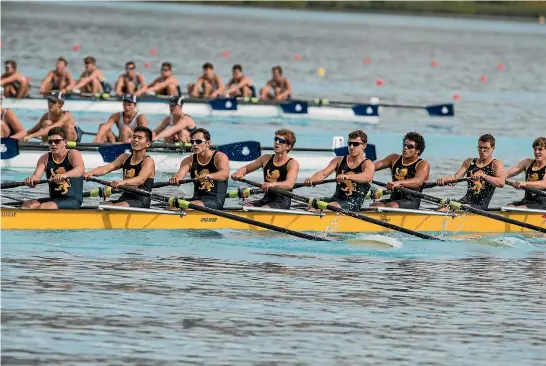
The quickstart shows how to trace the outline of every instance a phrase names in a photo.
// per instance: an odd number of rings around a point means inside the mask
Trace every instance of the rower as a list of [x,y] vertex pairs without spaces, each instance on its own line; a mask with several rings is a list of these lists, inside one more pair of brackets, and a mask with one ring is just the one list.
[[190,143],[191,143],[193,154],[182,160],[179,171],[168,181],[173,185],[179,185],[179,181],[183,179],[189,171],[194,183],[194,190],[193,197],[187,200],[194,204],[215,209],[223,209],[228,185],[229,174],[230,170],[228,157],[225,153],[211,150],[211,138],[209,130],[199,128],[190,133]]
[[163,62],[161,69],[161,76],[157,78],[149,85],[147,90],[148,94],[163,95],[174,96],[182,94],[180,89],[179,82],[176,77],[172,73],[172,64],[168,62]]
[[282,67],[277,65],[272,68],[272,79],[267,82],[263,89],[260,90],[260,98],[266,100],[287,100],[291,99],[291,95],[292,89],[291,85],[288,79],[282,76],[283,72]]
[[147,85],[144,77],[142,73],[137,73],[136,69],[136,65],[134,61],[128,61],[125,65],[126,72],[118,77],[115,86],[115,92],[117,96],[128,93],[136,95],[137,97],[141,95],[147,91]]
[[212,64],[208,62],[202,65],[203,72],[202,76],[200,76],[195,84],[188,84],[188,92],[192,97],[207,98],[215,98],[222,94],[224,89],[224,85],[220,77],[215,73],[214,68]]
[[22,140],[25,135],[26,135],[26,131],[18,119],[15,113],[11,109],[1,107],[1,138],[8,137],[18,140]]
[[183,113],[184,96],[172,96],[169,100],[170,115],[164,118],[158,127],[153,130],[154,137],[153,140],[156,141],[164,138],[165,143],[173,143],[180,142],[187,143],[190,139],[190,133],[197,129],[196,123],[190,115]]
[[2,94],[6,97],[18,98],[22,98],[27,97],[30,89],[30,85],[28,79],[19,72],[17,70],[17,64],[15,60],[6,60],[5,63],[5,73],[2,74],[0,83],[4,89]]
[[[415,132],[408,132],[403,139],[403,147],[401,155],[395,153],[389,155],[382,160],[375,162],[375,171],[391,168],[392,180],[385,185],[388,190],[393,190],[397,187],[402,187],[418,191],[422,191],[423,184],[428,180],[430,171],[430,163],[420,158],[425,149],[425,141],[422,135]],[[388,207],[410,209],[419,209],[421,200],[412,196],[395,190],[391,195],[389,199],[382,200],[374,202],[370,207]]]
[[69,141],[80,141],[81,137],[78,133],[74,119],[69,111],[63,111],[63,107],[65,99],[65,93],[58,91],[51,91],[47,97],[48,111],[44,113],[36,125],[26,132],[26,136],[24,136],[23,141],[27,141],[36,137],[42,137],[42,141],[46,143],[49,130],[56,127],[62,127],[64,130]]
[[39,159],[33,175],[24,180],[28,186],[34,188],[42,176],[45,171],[49,186],[49,197],[40,199],[34,199],[25,201],[22,206],[23,209],[79,209],[83,201],[83,181],[81,177],[85,170],[84,163],[81,153],[74,149],[67,149],[67,135],[63,128],[59,127],[54,127],[48,131],[48,144],[50,152],[42,155]]
[[[113,162],[97,168],[83,174],[83,178],[87,180],[92,177],[97,176],[102,176],[116,170],[122,169],[123,173],[123,179],[118,181],[111,182],[111,187],[116,188],[120,186],[131,186],[148,192],[152,191],[155,174],[155,163],[152,157],[147,154],[147,149],[151,146],[152,138],[152,131],[146,127],[142,126],[137,126],[134,131],[131,138],[131,153],[125,153],[117,157]],[[108,201],[101,204],[128,207],[145,208],[149,208],[151,203],[151,198],[146,196],[125,192],[116,200]]]
[[231,97],[256,97],[256,91],[252,81],[249,77],[243,74],[243,70],[241,64],[235,64],[232,68],[232,78],[226,85],[226,90],[225,94]]
[[[122,96],[123,111],[112,114],[105,123],[99,124],[99,129],[93,143],[102,143],[106,142],[113,143],[119,142],[124,143],[129,143],[134,130],[139,126],[143,127],[147,127],[147,120],[145,116],[137,112],[137,99],[135,95],[131,94],[126,94]],[[112,131],[112,127],[115,123],[120,133],[116,137]]]
[[[465,176],[471,179],[467,183],[467,194],[457,202],[459,202],[483,210],[487,209],[494,193],[496,187],[503,187],[505,182],[503,161],[493,158],[495,147],[495,138],[489,134],[484,134],[478,140],[478,147],[479,158],[467,158],[454,176],[449,176],[443,177],[437,180],[437,184],[441,186],[454,183],[457,180]],[[441,211],[447,211],[448,207],[442,207]]]
[[103,74],[101,70],[96,67],[96,59],[92,56],[87,56],[84,60],[85,70],[81,73],[80,78],[74,86],[73,91],[77,93],[90,93],[94,94],[101,93],[109,93],[111,90],[111,86],[107,83]]
[[261,199],[246,203],[245,206],[249,206],[280,209],[290,209],[291,199],[283,196],[268,192],[269,187],[274,187],[290,191],[292,190],[296,181],[299,170],[299,163],[288,155],[290,151],[294,146],[296,142],[295,132],[285,129],[275,131],[274,144],[274,154],[264,154],[254,161],[242,167],[230,176],[234,180],[238,180],[260,168],[263,168],[264,181],[262,188],[266,193]]
[[[521,161],[513,168],[509,169],[506,173],[508,178],[515,176],[522,172],[525,172],[525,181],[515,181],[515,187],[520,189],[529,188],[534,188],[546,190],[546,137],[539,137],[533,142],[532,146],[534,153],[534,159],[528,158]],[[546,197],[542,196],[526,191],[523,200],[510,203],[507,207],[514,207],[535,209],[546,210]]]
[[57,60],[55,70],[50,71],[46,77],[43,81],[40,88],[40,93],[46,96],[53,90],[57,90],[61,91],[65,93],[69,90],[73,89],[75,82],[73,77],[67,69],[67,65],[68,63],[66,59],[60,56]]
[[361,130],[357,130],[348,134],[348,141],[349,155],[334,157],[326,168],[316,173],[311,178],[304,180],[305,186],[311,186],[315,184],[319,184],[335,171],[337,183],[335,193],[331,198],[320,199],[334,206],[353,211],[359,211],[370,188],[370,183],[373,179],[375,168],[374,163],[364,155],[364,151],[367,145],[367,134]]

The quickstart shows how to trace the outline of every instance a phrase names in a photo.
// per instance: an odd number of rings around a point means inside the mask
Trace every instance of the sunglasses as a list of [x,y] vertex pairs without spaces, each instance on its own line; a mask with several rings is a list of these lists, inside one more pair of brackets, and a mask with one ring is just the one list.
[[162,68],[161,71],[163,72],[167,72],[172,70],[166,68]]
[[403,147],[407,148],[408,149],[415,149],[416,147],[415,145],[407,143],[406,143],[402,145],[404,146]]
[[190,139],[190,142],[192,145],[195,144],[199,145],[206,141],[207,140],[197,139]]
[[492,148],[493,147],[485,147],[477,146],[478,151],[479,150],[486,151]]
[[286,139],[277,137],[275,137],[274,140],[275,142],[279,142],[281,144],[285,144],[287,143]]
[[137,67],[126,67],[126,70],[129,71],[133,70]]
[[61,143],[61,142],[65,140],[63,139],[49,139],[48,142],[49,145],[53,145],[53,144],[57,145]]
[[360,145],[364,145],[364,143],[358,142],[348,142],[348,146],[356,147]]

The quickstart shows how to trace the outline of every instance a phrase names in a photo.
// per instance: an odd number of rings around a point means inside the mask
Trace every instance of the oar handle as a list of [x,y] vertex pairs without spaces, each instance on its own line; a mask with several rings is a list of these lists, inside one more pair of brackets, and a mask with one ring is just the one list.
[[[176,186],[167,181],[163,182],[154,182],[153,184],[153,188],[159,188],[167,186]],[[184,180],[179,180],[178,183],[179,185],[191,183],[198,180],[194,179],[182,179]]]
[[532,187],[516,187],[515,182],[507,180],[506,179],[505,183],[517,189],[522,189],[529,192],[540,196],[545,196],[546,198],[546,191],[542,190],[538,188]]
[[314,182],[311,186],[308,186],[304,183],[295,183],[293,188],[295,189],[305,187],[316,187],[314,186],[330,183],[335,183],[336,181],[336,179],[334,178],[332,179],[326,179],[322,181],[318,182]]
[[[18,181],[20,182],[9,182],[1,183],[1,189],[7,189],[19,187],[21,186],[25,186],[27,184],[23,181]],[[48,182],[50,180],[40,180],[35,184],[43,184]]]
[[[426,182],[423,186],[422,188],[425,189],[433,188],[437,186],[442,186],[444,185],[440,185],[436,182]],[[462,177],[464,178],[459,178],[450,182],[451,183],[445,184],[447,185],[459,183],[461,182],[470,180],[470,177]]]

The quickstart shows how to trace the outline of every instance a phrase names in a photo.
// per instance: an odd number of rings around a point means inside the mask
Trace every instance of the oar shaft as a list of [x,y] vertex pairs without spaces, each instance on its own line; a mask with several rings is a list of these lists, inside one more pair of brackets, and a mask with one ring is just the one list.
[[[27,184],[23,181],[19,181],[21,182],[9,182],[1,183],[1,189],[7,189],[14,188],[22,186],[24,186]],[[40,180],[35,184],[43,184],[48,182],[48,180]]]
[[[436,182],[427,182],[423,185],[423,189],[427,189],[432,188],[439,186],[441,186]],[[465,178],[460,178],[453,181],[448,184],[453,184],[465,181],[467,181],[470,179],[467,177],[463,177]]]

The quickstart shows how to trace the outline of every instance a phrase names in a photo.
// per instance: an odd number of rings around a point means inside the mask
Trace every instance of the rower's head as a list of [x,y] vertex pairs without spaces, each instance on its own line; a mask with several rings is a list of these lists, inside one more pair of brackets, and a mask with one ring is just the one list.
[[541,161],[546,160],[546,137],[538,137],[533,143],[532,148],[533,146],[534,156],[537,161]]
[[239,64],[235,64],[232,68],[232,77],[235,79],[240,79],[243,75],[243,70],[241,65]]
[[352,132],[348,136],[348,146],[349,154],[354,157],[358,156],[362,154],[367,145],[367,136],[365,132],[361,130],[357,130]]
[[65,71],[66,68],[68,63],[66,59],[63,57],[59,57],[56,62],[56,70],[57,72],[61,72]]
[[203,76],[208,79],[212,79],[214,76],[214,68],[212,64],[208,62],[202,65],[203,72]]
[[211,142],[210,140],[211,136],[209,131],[203,128],[198,128],[190,133],[190,142],[192,149],[193,153],[198,154],[202,153],[210,149]]
[[136,65],[134,61],[129,61],[125,64],[125,68],[127,76],[132,77],[136,76]]
[[64,92],[55,90],[50,92],[47,98],[48,106],[48,111],[55,113],[60,113],[64,104],[65,93]]
[[84,63],[86,71],[91,72],[95,70],[96,66],[96,59],[92,56],[88,56],[84,58]]
[[278,80],[279,80],[282,78],[283,72],[282,67],[278,65],[277,65],[272,68],[272,75],[273,79]]
[[289,152],[294,146],[296,142],[296,136],[294,132],[290,130],[286,129],[281,129],[276,131],[275,130],[274,145],[274,149],[275,153],[280,153]]
[[48,142],[49,150],[53,153],[63,153],[66,148],[66,134],[65,130],[61,127],[54,127],[48,131]]
[[179,96],[171,96],[169,99],[169,106],[171,115],[178,115],[182,113],[182,107],[184,103],[185,99],[185,97],[181,95]]
[[12,73],[16,72],[17,68],[17,64],[15,60],[10,60],[12,59],[5,61],[5,72],[8,73]]
[[152,140],[152,131],[148,128],[144,126],[138,126],[134,129],[131,141],[131,146],[133,151],[139,151],[147,149],[151,146]]
[[137,97],[133,94],[124,94],[122,98],[123,107],[123,111],[126,113],[134,112],[136,110],[137,102]]
[[416,132],[409,132],[404,136],[402,153],[403,157],[408,158],[414,158],[421,155],[425,149],[425,142],[424,137],[420,134]]
[[172,64],[169,62],[163,62],[161,66],[161,76],[164,78],[168,77],[172,75]]
[[483,134],[485,135],[480,136],[478,140],[478,146],[477,146],[480,159],[489,159],[493,154],[495,147],[495,139],[492,135],[488,134]]

